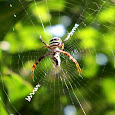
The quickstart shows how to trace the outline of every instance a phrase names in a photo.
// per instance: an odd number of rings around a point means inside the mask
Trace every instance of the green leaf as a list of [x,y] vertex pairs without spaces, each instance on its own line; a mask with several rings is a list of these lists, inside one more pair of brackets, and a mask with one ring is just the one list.
[[[109,78],[104,79],[102,82],[102,86],[103,92],[108,102],[112,104],[115,104],[115,79],[113,78],[107,77]],[[114,76],[113,75],[113,77],[114,77]]]
[[8,115],[8,114],[3,105],[3,103],[1,99],[1,96],[0,98],[0,115]]
[[11,101],[12,102],[13,102],[20,99],[24,98],[31,92],[33,88],[32,87],[29,83],[24,81],[20,76],[14,73],[10,74],[12,75],[7,76],[3,76],[3,82],[5,85],[8,91],[8,95]]

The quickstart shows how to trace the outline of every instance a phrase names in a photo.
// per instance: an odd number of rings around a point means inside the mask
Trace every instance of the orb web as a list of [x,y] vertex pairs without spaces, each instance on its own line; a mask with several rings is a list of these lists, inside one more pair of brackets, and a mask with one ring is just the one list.
[[[114,36],[114,31],[115,27],[114,20],[115,11],[114,0],[108,1],[101,0],[97,1],[84,0],[80,1],[70,0],[72,1],[59,0],[58,2],[49,0],[41,1],[33,0],[35,1],[26,1],[18,0],[15,2],[9,1],[7,8],[10,8],[12,11],[11,18],[17,22],[13,23],[6,33],[4,29],[2,36],[4,40],[0,42],[0,48],[1,56],[0,54],[1,66],[1,84],[0,99],[2,110],[7,114],[21,114],[29,112],[33,114],[39,113],[44,114],[48,112],[50,114],[60,114],[64,115],[73,114],[71,115],[80,114],[91,114],[110,113],[115,111],[112,107],[114,103],[114,97],[110,99],[111,95],[115,95],[111,90],[110,94],[104,93],[110,90],[107,86],[111,84],[114,88],[115,61],[114,48],[115,43]],[[60,67],[56,68],[53,67],[52,61],[49,55],[45,58],[36,66],[35,71],[35,80],[34,84],[30,78],[30,74],[32,66],[40,57],[50,51],[46,48],[41,48],[44,44],[40,42],[39,37],[41,35],[43,40],[47,43],[49,43],[49,40],[54,36],[61,37],[62,41],[66,38],[74,26],[76,22],[79,26],[71,37],[64,43],[64,51],[68,52],[72,56],[77,60],[82,70],[81,78],[78,74],[77,69],[75,65],[66,55],[60,54],[61,59],[61,63]],[[40,86],[33,96],[29,104],[25,98],[32,92],[34,88],[39,82]],[[20,106],[16,106],[16,102],[21,102]],[[103,101],[103,97],[107,101],[105,102]],[[99,103],[100,99],[103,103]],[[32,110],[28,110],[31,106]],[[106,104],[110,104],[111,108],[110,107]],[[23,104],[27,106],[25,108]],[[22,110],[26,110],[25,112]]]

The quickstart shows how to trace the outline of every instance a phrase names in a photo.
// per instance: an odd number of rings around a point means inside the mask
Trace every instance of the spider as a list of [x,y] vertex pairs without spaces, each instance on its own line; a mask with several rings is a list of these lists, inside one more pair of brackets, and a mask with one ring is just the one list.
[[40,35],[40,40],[46,45],[42,47],[46,47],[50,49],[50,52],[47,53],[41,57],[39,59],[32,67],[31,74],[31,76],[30,76],[33,80],[34,82],[34,70],[38,63],[44,58],[49,55],[50,55],[51,58],[53,62],[53,66],[56,67],[60,66],[60,61],[61,63],[60,57],[60,53],[64,54],[70,58],[75,64],[78,70],[79,73],[79,77],[81,73],[81,69],[77,61],[67,52],[63,51],[64,47],[64,42],[68,40],[68,38],[67,38],[62,42],[63,41],[59,38],[58,37],[54,37],[50,40],[49,45],[44,42],[41,38],[41,37]]

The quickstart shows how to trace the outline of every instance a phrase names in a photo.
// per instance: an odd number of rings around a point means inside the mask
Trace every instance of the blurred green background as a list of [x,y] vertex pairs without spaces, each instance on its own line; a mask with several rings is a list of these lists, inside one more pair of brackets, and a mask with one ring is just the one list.
[[[115,47],[115,0],[58,0],[46,0],[42,1],[34,0],[0,0],[0,68],[0,115],[10,115],[8,114],[19,115],[17,114],[25,115],[80,115],[84,114],[83,109],[87,115],[115,115]],[[65,56],[61,55],[61,59],[62,63],[60,68],[53,68],[52,64],[52,60],[48,57],[41,61],[38,65],[35,70],[35,83],[30,78],[30,74],[32,66],[42,55],[49,51],[47,48],[42,48],[43,44],[39,39],[40,34],[44,40],[47,44],[51,38],[56,35],[64,39],[72,29],[75,23],[79,24],[79,26],[72,37],[66,42],[64,50],[70,53],[77,60],[81,67],[82,71],[82,75],[83,79],[78,76],[77,70],[73,62]],[[26,101],[25,98],[30,94],[37,83],[40,83],[41,86],[33,97],[31,102]],[[81,103],[82,109],[80,106]]]

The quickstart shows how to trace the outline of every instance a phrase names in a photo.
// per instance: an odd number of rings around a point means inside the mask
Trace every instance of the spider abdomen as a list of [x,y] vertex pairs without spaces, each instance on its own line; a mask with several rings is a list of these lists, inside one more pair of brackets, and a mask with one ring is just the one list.
[[62,41],[60,38],[56,37],[55,37],[51,39],[49,43],[49,45],[52,49],[53,48],[57,47],[61,45]]

